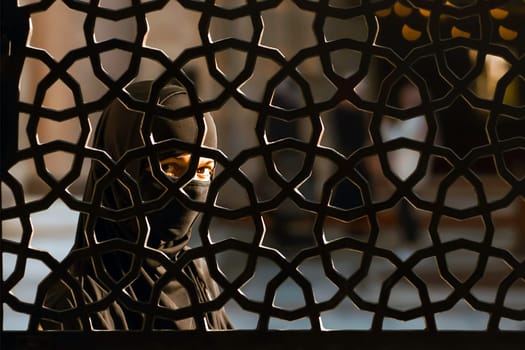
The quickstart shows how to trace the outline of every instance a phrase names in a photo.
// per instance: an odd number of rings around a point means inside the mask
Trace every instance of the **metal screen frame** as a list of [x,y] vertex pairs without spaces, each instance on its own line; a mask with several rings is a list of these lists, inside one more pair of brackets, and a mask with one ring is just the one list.
[[[218,150],[197,150],[216,159],[222,168],[211,187],[207,203],[195,207],[204,214],[198,231],[202,246],[185,256],[188,261],[199,257],[207,260],[212,278],[218,282],[223,292],[214,303],[205,304],[205,310],[214,310],[232,300],[259,317],[255,329],[211,332],[199,327],[194,331],[161,332],[149,329],[142,332],[30,332],[1,330],[2,349],[114,348],[118,347],[159,349],[168,346],[190,346],[194,348],[310,348],[401,349],[425,347],[429,349],[517,349],[524,345],[525,331],[500,330],[502,318],[524,323],[525,307],[506,305],[506,298],[513,285],[525,281],[525,259],[494,243],[500,226],[509,225],[517,232],[516,247],[525,243],[523,155],[525,135],[519,131],[525,114],[523,46],[525,3],[517,1],[419,1],[415,0],[350,2],[321,0],[248,1],[236,7],[221,2],[180,0],[179,5],[198,14],[201,44],[171,58],[160,50],[143,45],[148,28],[146,14],[161,10],[170,2],[163,0],[142,1],[130,0],[130,6],[116,10],[103,7],[98,1],[63,0],[65,6],[84,15],[85,46],[69,52],[58,62],[43,50],[29,46],[31,15],[46,11],[55,1],[35,1],[19,7],[16,0],[2,1],[1,142],[1,169],[3,188],[9,189],[16,205],[2,209],[2,220],[19,220],[22,232],[19,242],[2,236],[0,252],[17,256],[16,269],[0,282],[2,305],[26,314],[53,315],[41,308],[13,297],[11,290],[23,277],[27,258],[36,259],[52,270],[65,267],[47,252],[31,248],[31,214],[45,212],[54,201],[60,199],[73,211],[124,218],[133,214],[133,209],[112,214],[65,191],[81,176],[84,159],[92,159],[111,167],[126,168],[126,160],[111,159],[86,145],[92,128],[89,115],[101,111],[116,97],[133,108],[145,111],[152,106],[132,99],[123,89],[137,76],[141,57],[156,61],[165,69],[158,79],[159,84],[176,76],[189,91],[190,104],[201,113],[219,111],[230,99],[257,116],[254,131],[258,143],[232,156]],[[264,28],[261,12],[272,10],[289,3],[313,17],[310,29],[316,42],[287,57],[277,49],[261,44]],[[290,260],[263,244],[269,221],[280,222],[273,215],[287,199],[301,210],[314,215],[312,234],[313,243]],[[405,259],[377,244],[383,229],[397,219],[382,215],[405,201],[428,216],[427,229],[430,245],[415,250]],[[323,144],[323,114],[335,109],[345,100],[366,114],[368,141],[347,152]],[[335,308],[347,297],[360,309],[373,313],[370,330],[325,330],[320,320],[321,313]],[[450,311],[459,300],[488,315],[486,331],[442,331],[436,324],[436,314]],[[282,269],[268,285],[262,301],[251,301],[238,291],[254,275],[256,259],[265,257]],[[40,145],[36,131],[41,117],[58,122],[77,118],[81,130],[77,143],[58,140]],[[373,259],[385,259],[395,267],[383,283],[376,303],[366,300],[353,289],[368,276]],[[38,176],[50,189],[40,200],[26,202],[23,186],[10,171],[21,161],[33,160]],[[302,263],[317,257],[328,280],[339,288],[334,296],[323,302],[316,302],[311,282],[298,271]],[[230,221],[253,220],[253,240],[246,242],[232,237],[215,243],[209,237],[210,225],[215,217]],[[107,89],[100,97],[87,103],[83,100],[82,85],[67,71],[78,59],[90,60],[94,74]],[[215,98],[200,100],[199,91],[183,69],[186,62],[203,58],[209,77],[223,89]],[[32,103],[19,100],[20,76],[27,58],[41,62],[50,71],[38,84]],[[431,299],[426,281],[412,270],[428,257],[436,260],[440,277],[453,290],[447,297],[437,301]],[[491,301],[482,300],[470,291],[482,280],[490,260],[497,260],[509,267]],[[95,21],[101,18],[108,21],[135,20],[134,42],[113,38],[100,42],[95,41]],[[241,167],[252,158],[261,158],[269,179],[280,189],[268,200],[258,200],[256,186]],[[385,116],[399,123],[423,117],[426,129],[423,139],[400,136],[387,140],[381,129]],[[245,19],[253,26],[249,39],[228,38],[213,40],[210,35],[212,21],[218,19],[226,21]],[[471,138],[470,133],[448,136],[443,132],[466,122],[445,117],[454,106],[457,115],[475,110],[483,114],[480,138]],[[416,287],[422,305],[404,311],[388,305],[392,290],[403,278]],[[279,68],[267,81],[258,101],[240,89],[251,79],[261,58],[274,62]],[[363,37],[327,39],[326,21],[361,19],[367,28]],[[298,284],[305,300],[304,306],[289,310],[272,304],[278,288],[288,278]],[[475,89],[489,56],[505,60],[507,67],[488,95]],[[319,157],[331,161],[336,170],[322,184],[316,201],[299,189],[311,179]],[[460,223],[479,219],[481,239],[475,240],[464,237],[442,241],[442,222]],[[76,106],[55,111],[43,105],[47,89],[59,80],[69,88]],[[246,267],[235,279],[228,279],[218,267],[218,254],[232,250],[247,254]],[[131,54],[129,65],[116,80],[108,75],[100,63],[100,55],[117,49]],[[215,204],[224,186],[233,178],[248,195],[248,203],[238,208],[225,208]],[[333,267],[332,255],[343,248],[363,254],[360,267],[346,278]],[[366,239],[344,236],[331,240],[326,238],[325,224],[334,220],[343,225],[365,221]],[[46,170],[45,155],[58,151],[75,155],[71,170],[58,180]],[[245,54],[245,64],[234,77],[227,77],[216,64],[218,53],[231,49]],[[389,156],[402,149],[420,153],[416,167],[403,179],[393,170]],[[302,64],[311,59],[319,60],[316,67],[335,90],[328,98],[320,98]],[[447,262],[447,254],[461,252],[476,253],[477,261],[468,276],[458,277]],[[269,120],[291,123],[307,121],[310,135],[270,136]],[[335,70],[333,53],[341,49],[360,53],[357,69],[345,76]],[[288,178],[276,163],[275,154],[286,149],[303,154],[302,165]],[[296,86],[301,100],[291,107],[277,106],[275,99],[280,83],[290,78]],[[420,102],[406,108],[391,100],[401,81],[408,82],[420,92]],[[359,203],[342,208],[333,203],[336,188],[346,182],[359,190]],[[381,180],[392,188],[385,193],[372,191],[372,183],[360,166],[372,157],[381,171]],[[290,321],[307,318],[311,330],[275,331],[269,326],[272,317]],[[475,204],[457,208],[449,199],[458,179],[467,183],[470,191],[466,197]],[[401,321],[424,319],[424,330],[384,330],[385,317]],[[433,182],[433,198],[414,190],[431,169],[441,170],[441,177]],[[29,145],[21,150],[18,141],[20,113],[29,115],[26,129]],[[367,96],[359,87],[373,73],[380,76],[372,87],[375,96]],[[505,194],[495,199],[490,196],[491,186],[505,186]],[[150,156],[151,143],[134,155]],[[489,183],[483,175],[488,167],[493,173]],[[4,312],[0,310],[0,324],[5,324]],[[107,246],[91,247],[101,253]],[[455,52],[468,61],[456,60]]]

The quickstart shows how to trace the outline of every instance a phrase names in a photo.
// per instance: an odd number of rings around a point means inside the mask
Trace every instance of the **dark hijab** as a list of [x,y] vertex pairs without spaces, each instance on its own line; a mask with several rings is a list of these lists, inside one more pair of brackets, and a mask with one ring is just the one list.
[[[34,317],[29,326],[50,329],[103,329],[107,330],[128,329],[193,329],[198,328],[227,329],[232,327],[223,309],[197,312],[196,304],[207,305],[218,296],[218,287],[210,276],[205,262],[201,259],[180,259],[190,238],[192,225],[199,213],[182,204],[179,195],[186,196],[189,201],[205,202],[210,181],[191,179],[175,188],[179,193],[167,192],[177,180],[171,180],[160,171],[159,160],[181,154],[200,144],[209,148],[217,148],[216,130],[213,120],[208,113],[204,114],[204,134],[199,135],[199,127],[195,117],[181,119],[158,115],[148,119],[144,113],[129,109],[119,100],[115,100],[103,113],[95,134],[94,147],[105,151],[113,159],[122,161],[124,171],[110,174],[108,169],[97,162],[93,162],[83,199],[119,213],[131,213],[139,207],[144,209],[137,214],[124,215],[121,220],[97,217],[92,213],[82,213],[79,218],[75,243],[70,255],[87,256],[79,261],[72,260],[70,270],[79,286],[51,274],[42,284],[35,303],[58,312],[59,317]],[[170,110],[180,109],[188,105],[186,90],[174,81],[161,89],[156,100],[157,104]],[[138,82],[128,87],[129,94],[136,100],[148,101],[152,90],[152,82]],[[130,153],[144,151],[146,143],[144,135],[151,135],[154,151],[144,152],[135,157],[130,157]],[[89,247],[103,246],[102,251],[87,253]],[[173,148],[173,142],[181,146]]]

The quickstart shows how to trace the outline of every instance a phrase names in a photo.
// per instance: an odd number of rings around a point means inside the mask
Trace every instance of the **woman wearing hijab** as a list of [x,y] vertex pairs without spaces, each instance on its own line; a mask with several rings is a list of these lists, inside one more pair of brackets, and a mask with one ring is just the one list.
[[[188,257],[186,253],[192,225],[198,216],[198,211],[189,209],[177,196],[170,196],[161,209],[146,209],[133,217],[120,220],[99,217],[94,213],[80,213],[74,247],[63,263],[64,271],[54,271],[40,285],[35,304],[44,306],[30,320],[30,329],[80,330],[216,329],[230,329],[232,326],[223,308],[218,309],[213,302],[219,294],[218,287],[212,279],[202,258]],[[191,179],[178,187],[194,202],[205,202],[215,163],[213,159],[200,157],[195,168],[190,153],[181,149],[161,147],[158,155],[134,159],[126,164],[127,176],[108,176],[108,169],[93,161],[84,196],[85,200],[117,212],[137,208],[135,201],[139,194],[143,204],[154,203],[166,195],[167,189],[162,183],[177,183],[182,177]],[[198,141],[199,130],[195,118],[176,119],[156,114],[147,124],[143,113],[131,110],[119,100],[115,100],[103,113],[95,134],[94,147],[105,151],[116,161],[131,151],[145,145],[143,136],[150,125],[152,144],[175,139],[186,145],[195,145]],[[174,110],[184,107],[187,100],[186,90],[174,81],[162,88],[157,99],[157,105]],[[208,148],[217,148],[216,129],[212,118],[207,112],[204,116],[204,133],[201,144]],[[135,100],[147,101],[152,91],[152,82],[138,82],[127,89]],[[194,176],[183,176],[190,169],[196,169]],[[160,172],[154,165],[156,160],[160,161]],[[158,180],[158,173],[166,177],[163,182]]]

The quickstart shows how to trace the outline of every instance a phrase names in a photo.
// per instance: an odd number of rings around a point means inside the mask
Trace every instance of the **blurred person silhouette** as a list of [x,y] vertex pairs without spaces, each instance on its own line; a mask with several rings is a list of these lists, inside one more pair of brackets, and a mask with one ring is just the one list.
[[[346,157],[350,156],[355,151],[364,146],[365,142],[366,125],[365,118],[362,112],[357,109],[348,101],[344,99],[333,111],[333,127],[335,131],[334,140],[336,144],[336,149]],[[332,204],[343,209],[350,209],[362,205],[361,193],[358,187],[354,184],[348,181],[344,181],[339,184],[334,192],[331,203]],[[363,176],[367,177],[367,170],[365,164],[359,164],[358,170]]]
[[[187,264],[177,265],[188,249],[192,226],[200,212],[188,208],[174,196],[159,210],[150,212],[146,216],[150,231],[145,237],[145,225],[139,227],[140,217],[122,221],[97,217],[93,229],[87,228],[94,213],[80,213],[75,242],[70,254],[87,251],[89,255],[83,260],[65,258],[71,265],[66,266],[74,279],[62,279],[59,274],[51,273],[40,285],[35,304],[56,312],[54,316],[33,315],[29,329],[58,330],[90,330],[194,329],[199,326],[211,329],[230,329],[232,325],[223,308],[216,311],[196,311],[195,303],[205,304],[216,298],[219,292],[217,285],[210,275],[205,261],[201,258],[190,260]],[[104,110],[95,133],[94,147],[106,152],[115,160],[121,159],[125,153],[142,145],[143,113],[128,109],[118,98]],[[107,169],[93,161],[84,194],[85,201],[92,201],[103,190],[100,206],[117,211],[135,206],[128,190],[120,178],[112,178],[106,188],[99,188],[107,177]],[[151,136],[156,143],[172,139],[195,144],[199,130],[195,118],[174,119],[166,116],[154,115],[151,124]],[[143,203],[159,198],[166,189],[154,176],[153,165],[145,158],[131,161],[126,170],[139,188]],[[162,147],[158,154],[161,172],[168,182],[175,182],[190,169],[191,154],[181,149]],[[194,175],[189,182],[180,187],[192,201],[205,202],[216,161],[200,156]],[[174,110],[187,106],[187,91],[176,81],[172,81],[161,89],[157,101],[158,105]],[[202,145],[209,148],[217,148],[217,137],[214,121],[209,113],[204,113],[205,130]],[[134,99],[147,102],[153,85],[149,80],[131,84],[127,89]],[[103,252],[91,251],[92,245],[112,243],[116,246]],[[168,312],[177,309],[186,309],[186,317],[174,320]],[[136,256],[148,250],[155,252],[146,256]],[[128,275],[131,271],[139,271],[130,279]],[[140,237],[144,239],[140,247]]]
[[[424,141],[428,130],[426,122],[423,116],[419,116],[403,121],[384,117],[381,122],[380,131],[384,142],[399,138],[406,138],[419,141]],[[413,173],[417,166],[420,158],[420,153],[416,151],[404,148],[391,152],[387,156],[390,168],[394,174],[402,180],[406,179]],[[403,237],[406,242],[413,243],[417,241],[418,237],[418,223],[415,216],[415,213],[410,203],[402,197],[397,215],[403,232]],[[399,108],[406,109],[415,107],[421,105],[421,97],[418,88],[414,85],[405,81],[398,90],[397,100]]]
[[[332,112],[332,127],[334,131],[333,136],[335,144],[335,149],[346,157],[348,157],[354,152],[365,145],[367,125],[364,113],[357,109],[347,100],[342,100]],[[346,179],[336,186],[332,194],[330,204],[338,208],[346,210],[361,206],[363,203],[361,191],[357,185]],[[365,179],[369,178],[368,170],[363,161],[355,168]],[[364,229],[357,222],[352,225],[352,229],[358,234]]]
[[[298,210],[290,200],[285,200],[278,210],[274,211],[269,214],[270,221],[269,230],[275,237],[277,241],[287,245],[292,245],[311,240],[311,234],[303,231],[302,225],[299,224],[303,218]],[[304,121],[301,119],[289,120],[285,120],[274,117],[270,117],[267,122],[266,129],[266,137],[269,142],[280,141],[289,138],[300,140],[304,139],[304,133],[302,129]],[[290,78],[285,78],[275,89],[271,101],[272,106],[288,111],[292,111],[300,107],[302,99],[301,92],[298,85]],[[300,152],[294,152],[289,149],[284,149],[280,152],[276,152],[272,155],[272,159],[279,172],[287,179],[291,178],[297,174],[303,166],[304,162],[304,158]],[[261,185],[264,181],[260,179],[258,181]],[[300,190],[307,191],[308,187]]]

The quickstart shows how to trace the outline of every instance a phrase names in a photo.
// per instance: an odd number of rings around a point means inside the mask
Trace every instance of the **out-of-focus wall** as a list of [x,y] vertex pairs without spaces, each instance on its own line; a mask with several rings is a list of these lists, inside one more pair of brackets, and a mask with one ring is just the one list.
[[[84,13],[68,8],[62,1],[57,1],[47,10],[31,16],[32,33],[29,45],[47,51],[58,63],[72,50],[86,46],[83,28],[86,17]],[[203,45],[199,29],[200,13],[183,8],[177,1],[170,1],[162,10],[148,13],[147,18],[149,29],[144,45],[164,51],[173,61],[186,50]],[[314,13],[300,10],[292,1],[284,1],[279,7],[262,12],[264,27],[261,43],[278,50],[288,61],[304,48],[317,45],[313,29]],[[232,156],[258,142],[255,133],[257,112],[246,109],[230,98],[226,103],[213,113],[220,133],[220,149],[228,155]],[[182,68],[195,81],[199,96],[204,101],[213,99],[222,92],[223,88],[210,74],[205,58],[201,57],[187,62]],[[42,118],[38,126],[38,139],[40,143],[63,140],[75,143],[80,135],[80,126],[77,118],[58,121]],[[228,38],[250,41],[254,33],[253,25],[247,17],[237,20],[218,19],[214,16],[207,36],[213,42]],[[67,71],[79,82],[84,102],[94,101],[108,90],[95,76],[88,58],[75,62]],[[259,58],[253,76],[239,89],[250,99],[260,102],[267,83],[282,67],[270,60]],[[115,21],[98,18],[95,27],[95,41],[100,42],[116,38],[132,42],[137,34],[137,24],[134,19]],[[27,60],[24,64],[20,86],[21,100],[32,103],[42,82],[51,70],[36,60]],[[324,78],[319,58],[305,60],[296,67],[309,81],[316,101],[330,98],[336,89]],[[216,67],[231,81],[245,68],[247,52],[230,49],[215,53]],[[366,26],[364,21],[355,20],[349,21],[331,21],[324,24],[328,40],[345,37],[366,39]],[[74,106],[73,92],[64,84],[58,81],[48,90],[43,103],[46,108],[63,110]],[[128,66],[132,53],[118,50],[101,53],[100,58],[105,72],[114,79],[118,78]],[[31,192],[48,192],[48,187],[37,177],[32,162],[22,162],[14,171]],[[46,166],[51,174],[58,178],[65,175],[70,168],[73,157],[63,152],[46,155]],[[337,72],[344,76],[356,70],[360,57],[357,52],[333,54],[333,63]],[[163,72],[165,68],[145,57],[141,62],[137,80],[154,79]],[[29,116],[20,114],[19,133],[20,149],[28,145],[25,127]],[[118,9],[130,6],[131,0],[100,1],[99,6],[111,9]],[[244,171],[256,177],[263,164],[246,164]],[[229,1],[217,3],[231,7],[241,5],[244,1]],[[70,190],[81,193],[85,176]],[[100,113],[90,116],[93,130]],[[311,130],[306,125],[302,133]]]

